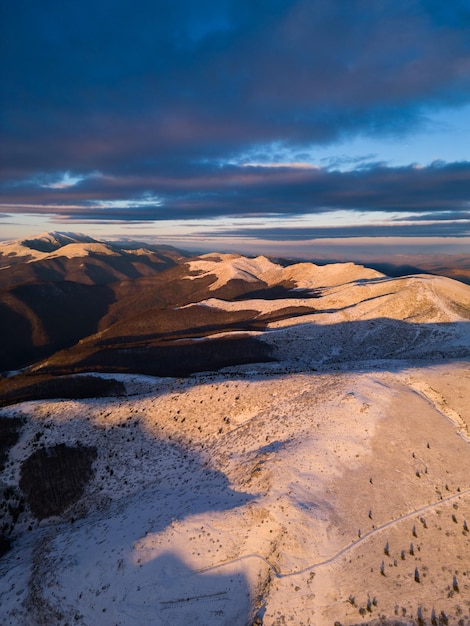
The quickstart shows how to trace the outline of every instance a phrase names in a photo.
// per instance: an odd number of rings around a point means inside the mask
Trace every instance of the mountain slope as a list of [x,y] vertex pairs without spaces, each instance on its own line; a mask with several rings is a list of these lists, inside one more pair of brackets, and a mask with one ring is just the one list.
[[113,244],[98,241],[88,237],[71,233],[45,233],[29,239],[0,243],[0,371],[22,367],[51,354],[57,350],[73,345],[80,339],[96,331],[102,318],[106,315],[112,303],[119,299],[116,291],[121,283],[132,282],[142,277],[155,276],[166,269],[175,267],[186,258],[185,254],[175,249],[154,247],[144,248],[131,243]]
[[[4,292],[10,299],[1,314],[13,337],[28,336],[38,349],[49,348],[62,318],[73,321],[85,305],[98,309],[83,318],[80,341],[1,381],[0,435],[0,622],[8,624],[67,624],[115,626],[257,625],[372,626],[467,626],[470,622],[470,384],[470,287],[443,277],[419,275],[396,279],[351,263],[322,266],[302,262],[286,267],[265,258],[214,254],[188,259],[156,275],[98,285],[68,282],[23,284]],[[95,246],[88,242],[64,246]]]
[[20,286],[0,292],[0,370],[16,369],[43,358],[64,347],[73,345],[83,337],[96,331],[98,322],[106,313],[114,298],[113,290],[105,285],[89,285],[65,282],[38,282]]
[[[13,545],[0,561],[1,621],[17,626],[29,623],[135,625],[185,626],[189,623],[230,625],[303,623],[319,625],[369,623],[417,625],[437,618],[455,625],[470,620],[468,593],[468,523],[470,516],[468,363],[442,364],[391,371],[275,373],[258,366],[218,374],[194,375],[189,380],[122,377],[128,397],[24,403],[0,412],[19,431],[1,476],[5,489],[5,518]],[[36,503],[49,501],[47,476],[60,474],[70,477],[55,487],[55,517]],[[70,468],[78,457],[83,468],[79,484]]]
[[[286,358],[285,345],[298,345],[300,353],[289,358],[315,368],[326,362],[398,357],[408,350],[414,358],[438,355],[444,337],[457,356],[467,355],[469,347],[463,327],[452,323],[470,319],[469,287],[445,278],[425,275],[391,279],[376,271],[349,263],[320,266],[302,262],[285,267],[264,257],[251,258],[216,253],[187,260],[181,257],[180,264],[150,276],[115,281],[106,286],[84,285],[80,282],[54,283],[33,283],[2,291],[0,298],[4,313],[3,369],[15,367],[46,357],[48,362],[38,364],[35,370],[45,374],[66,374],[90,369],[176,375],[240,362],[242,350],[236,341],[244,337],[246,352],[254,359]],[[47,255],[69,248],[76,254],[106,243],[67,243]],[[208,342],[206,347],[193,345],[195,339]],[[293,339],[305,335],[305,345]],[[110,258],[118,253],[107,248]],[[85,257],[72,257],[79,262]]]
[[[316,369],[325,363],[359,362],[372,359],[402,358],[405,353],[411,358],[439,358],[444,341],[456,357],[470,355],[470,347],[467,329],[470,318],[470,287],[442,277],[419,276],[402,279],[391,279],[372,271],[352,265],[319,268],[305,264],[301,267],[269,268],[269,279],[263,270],[256,274],[251,263],[250,280],[242,280],[239,273],[241,264],[245,273],[248,262],[238,256],[227,268],[227,259],[220,260],[221,268],[211,267],[209,273],[193,274],[199,261],[189,263],[191,274],[184,275],[184,265],[179,268],[179,285],[186,285],[187,292],[179,291],[175,299],[164,296],[165,290],[158,291],[160,302],[142,304],[137,294],[130,307],[119,305],[120,319],[80,342],[77,346],[55,355],[35,368],[37,372],[54,374],[88,370],[135,371],[165,375],[164,361],[172,362],[171,353],[179,360],[184,349],[192,355],[194,372],[211,366],[206,360],[197,363],[196,352],[204,348],[194,346],[194,340],[206,342],[206,354],[216,351],[221,335],[235,339],[247,333],[260,345],[260,357],[300,363]],[[146,350],[149,357],[144,369],[135,369]],[[272,288],[282,289],[277,298],[272,296]],[[235,342],[223,347],[227,352],[230,346],[239,351]],[[236,297],[228,298],[226,286]],[[107,319],[113,320],[113,304]],[[263,293],[270,293],[269,299],[263,298]],[[190,294],[193,302],[185,304]]]
[[[306,263],[283,267],[262,257],[251,259],[237,255],[212,255],[190,260],[152,277],[114,283],[111,291],[105,292],[102,287],[82,287],[81,298],[95,307],[74,327],[75,335],[67,330],[76,310],[84,307],[61,287],[64,306],[56,306],[50,315],[47,309],[55,299],[49,296],[42,316],[37,298],[23,314],[31,324],[33,347],[28,349],[30,334],[18,324],[19,317],[6,319],[12,330],[4,344],[4,361],[13,362],[18,349],[28,356],[47,356],[21,375],[0,382],[1,402],[9,403],[31,396],[31,388],[41,398],[41,385],[47,387],[50,377],[81,372],[126,372],[167,376],[185,376],[191,373],[253,362],[276,362],[296,369],[317,370],[332,366],[349,368],[386,360],[458,358],[468,357],[470,350],[468,327],[470,315],[470,287],[449,279],[424,275],[394,279],[354,264],[336,264],[321,267]],[[51,354],[68,340],[71,346]],[[29,290],[44,291],[44,286],[30,286]],[[23,342],[15,340],[15,326]],[[82,293],[84,288],[98,291]]]
[[111,282],[153,275],[163,270],[176,265],[188,256],[178,250],[167,247],[136,247],[135,244],[102,242],[83,235],[68,233],[44,233],[32,238],[0,243],[0,288],[10,288],[20,284],[36,281],[68,281],[86,284],[107,284]]

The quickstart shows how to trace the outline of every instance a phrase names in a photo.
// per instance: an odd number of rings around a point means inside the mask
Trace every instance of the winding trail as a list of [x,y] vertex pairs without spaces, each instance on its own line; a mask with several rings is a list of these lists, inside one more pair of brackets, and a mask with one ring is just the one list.
[[277,578],[286,578],[300,575],[331,564],[345,554],[370,538],[386,529],[392,527],[405,520],[420,514],[446,502],[452,501],[466,495],[470,494],[470,487],[429,504],[413,510],[406,514],[383,524],[371,530],[349,544],[327,559],[311,564],[300,570],[296,570],[291,572],[282,572],[266,558],[259,554],[255,553],[248,554],[197,570],[200,573],[210,571],[252,558],[258,559],[264,562],[274,573]]

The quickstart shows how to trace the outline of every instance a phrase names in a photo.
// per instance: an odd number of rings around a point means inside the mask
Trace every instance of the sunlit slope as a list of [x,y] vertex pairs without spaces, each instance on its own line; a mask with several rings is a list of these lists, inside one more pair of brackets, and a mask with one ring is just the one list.
[[[213,255],[185,262],[156,276],[113,284],[109,305],[102,314],[94,317],[98,332],[80,336],[80,343],[49,358],[34,369],[43,373],[65,374],[74,371],[94,370],[176,375],[250,361],[276,360],[302,363],[311,368],[334,362],[353,364],[364,360],[438,358],[444,354],[460,357],[470,354],[467,327],[470,316],[470,286],[442,277],[420,275],[401,278],[389,278],[373,270],[349,263],[320,266],[304,263],[283,267],[263,257],[251,259],[237,255]],[[238,340],[251,336],[246,360],[240,360]],[[224,353],[226,357],[201,360],[200,351],[206,354]],[[195,340],[208,342],[207,348],[194,345]]]
[[66,281],[91,285],[104,284],[154,275],[181,262],[185,257],[184,253],[170,247],[137,245],[131,242],[107,242],[96,240],[81,234],[52,232],[25,239],[5,242],[0,242],[0,289],[9,289],[32,282],[43,281],[55,282]]
[[441,358],[468,356],[470,347],[468,326],[470,317],[470,287],[447,278],[427,275],[420,275],[402,278],[389,278],[382,275],[369,274],[370,270],[349,264],[320,267],[303,264],[282,269],[298,279],[296,283],[300,289],[313,288],[314,297],[300,297],[287,300],[282,298],[271,300],[259,298],[251,299],[248,293],[244,301],[227,301],[213,297],[201,303],[215,310],[238,312],[245,310],[256,311],[258,315],[270,315],[288,305],[299,307],[309,305],[313,307],[312,313],[280,320],[268,324],[261,338],[273,347],[273,356],[282,362],[288,361],[316,367],[330,363],[346,363],[353,365],[363,360]]
[[35,237],[9,242],[0,242],[0,371],[14,369],[30,364],[62,348],[73,345],[80,339],[98,331],[100,322],[107,314],[111,305],[121,299],[121,293],[126,291],[126,284],[138,283],[139,278],[158,276],[163,270],[175,267],[186,258],[184,254],[174,249],[163,247],[144,247],[128,242],[124,244],[101,242],[85,236],[72,233],[44,233]]
[[[211,623],[244,626],[259,616],[265,626],[294,623],[326,626],[339,622],[346,626],[362,623],[409,624],[432,623],[433,616],[453,625],[470,621],[468,561],[470,506],[468,415],[470,371],[466,363],[388,371],[276,374],[255,366],[228,374],[196,375],[188,380],[121,377],[129,395],[113,399],[46,401],[22,404],[2,411],[2,419],[22,418],[17,443],[11,448],[1,480],[8,486],[12,548],[0,561],[1,618],[8,624],[69,622],[110,625]],[[52,460],[67,450],[82,449],[84,469],[89,457],[92,470],[81,493],[51,517],[46,506],[48,485],[41,482],[41,468],[32,475],[19,468],[44,448]],[[60,507],[61,487],[56,487],[55,500]],[[15,523],[10,514],[21,504]]]

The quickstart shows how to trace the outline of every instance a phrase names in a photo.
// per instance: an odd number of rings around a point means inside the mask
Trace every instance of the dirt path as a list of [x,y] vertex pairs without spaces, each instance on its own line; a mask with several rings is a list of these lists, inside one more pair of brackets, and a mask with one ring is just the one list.
[[403,521],[430,510],[435,507],[454,500],[466,495],[470,494],[470,488],[467,488],[437,501],[413,510],[406,514],[383,524],[371,530],[352,542],[330,557],[322,561],[314,563],[300,570],[289,572],[282,572],[268,560],[260,554],[254,553],[247,554],[242,556],[197,570],[198,573],[211,571],[223,567],[252,558],[259,559],[269,566],[277,578],[286,578],[300,575],[331,564],[350,551],[373,536],[385,530],[394,526]]

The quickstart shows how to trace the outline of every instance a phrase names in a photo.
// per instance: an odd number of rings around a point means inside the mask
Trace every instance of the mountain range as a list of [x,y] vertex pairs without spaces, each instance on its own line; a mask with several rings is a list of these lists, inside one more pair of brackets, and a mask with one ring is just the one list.
[[354,263],[320,264],[219,253],[195,255],[168,247],[122,242],[106,242],[71,233],[48,233],[0,245],[0,435],[0,489],[2,493],[0,537],[0,622],[12,624],[245,624],[379,625],[470,624],[470,480],[470,366],[470,286],[442,275],[420,274],[394,276]]
[[[208,254],[196,257],[175,249],[100,242],[85,236],[68,233],[47,233],[33,238],[0,245],[0,309],[2,320],[0,331],[0,368],[5,371],[35,364],[34,372],[61,374],[86,370],[133,372],[161,375],[176,375],[229,364],[242,358],[238,345],[242,343],[246,359],[266,359],[273,346],[259,340],[268,325],[302,317],[305,322],[336,322],[351,321],[358,323],[370,318],[385,318],[414,323],[452,322],[461,312],[465,317],[466,289],[458,284],[430,276],[392,279],[374,270],[346,262],[319,266],[312,263],[292,263],[286,266],[263,257],[249,258],[234,254]],[[393,348],[387,348],[386,332],[381,343],[388,357],[393,355]],[[329,359],[329,355],[317,354],[315,360]],[[205,339],[208,343],[202,347],[194,341]],[[142,349],[152,358],[140,359]],[[398,308],[388,304],[399,300]]]

